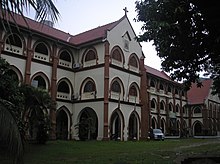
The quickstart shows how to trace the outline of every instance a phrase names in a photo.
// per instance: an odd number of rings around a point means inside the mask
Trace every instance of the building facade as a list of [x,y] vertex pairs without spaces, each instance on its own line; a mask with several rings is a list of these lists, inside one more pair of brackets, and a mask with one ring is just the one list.
[[189,120],[189,127],[191,127],[191,134],[194,136],[205,135],[203,136],[210,135],[215,135],[219,136],[220,128],[220,100],[218,96],[216,95],[212,95],[212,86],[213,80],[209,79],[201,79],[202,84],[201,88],[198,88],[196,84],[193,84],[191,88],[188,92],[187,94],[188,98],[188,102]]
[[[190,118],[186,108],[187,104],[187,95],[182,85],[173,81],[164,73],[144,65],[145,56],[142,51],[141,45],[135,40],[136,36],[126,14],[121,19],[74,36],[54,28],[50,26],[41,24],[28,18],[24,21],[19,15],[15,16],[15,20],[19,27],[19,31],[10,18],[12,31],[6,31],[1,25],[0,32],[0,55],[9,62],[20,83],[31,85],[35,87],[39,87],[48,91],[53,99],[57,104],[56,109],[48,109],[52,124],[52,128],[51,139],[74,139],[121,140],[123,141],[145,139],[148,137],[149,127],[162,128],[165,134],[170,135],[178,135],[186,133],[186,129],[193,125],[193,117]],[[86,130],[82,128],[82,124],[86,125]],[[34,138],[33,133],[30,137]]]

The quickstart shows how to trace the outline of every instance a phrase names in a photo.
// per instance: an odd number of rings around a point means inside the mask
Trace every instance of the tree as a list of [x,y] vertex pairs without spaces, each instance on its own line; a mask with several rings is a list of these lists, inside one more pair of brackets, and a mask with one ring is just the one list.
[[0,132],[1,130],[0,137],[0,151],[1,149],[12,157],[14,162],[17,163],[22,163],[23,155],[23,142],[22,138],[24,137],[23,128],[24,127],[20,116],[21,116],[21,112],[23,107],[23,96],[20,92],[18,86],[18,81],[12,76],[10,76],[9,71],[10,73],[9,64],[4,59],[0,58],[0,91],[1,89],[0,96]]
[[27,132],[30,128],[30,121],[27,117],[31,115],[31,113],[35,113],[35,117],[38,125],[37,130],[37,137],[35,138],[40,144],[44,144],[48,138],[48,132],[50,129],[50,124],[48,114],[48,110],[55,104],[52,100],[48,92],[44,90],[27,85],[23,85],[19,86],[19,82],[15,77],[11,75],[10,71],[10,66],[8,62],[0,57],[0,91],[0,136],[0,150],[5,150],[13,159],[15,163],[22,163],[23,157],[23,150],[25,138]]
[[214,92],[220,94],[220,79],[219,75],[220,71],[219,67],[220,59],[219,55],[220,49],[218,37],[213,32],[209,25],[204,13],[194,4],[189,0],[146,0],[142,1],[137,1],[136,4],[137,17],[136,21],[143,22],[142,28],[143,34],[137,37],[139,41],[153,41],[156,48],[157,54],[162,60],[162,69],[167,72],[171,73],[172,78],[180,81],[185,80],[185,83],[188,90],[191,85],[191,82],[197,82],[199,85],[199,74],[204,71],[214,79]]
[[48,139],[49,136],[48,136],[50,128],[50,123],[48,113],[48,109],[52,108],[53,105],[55,105],[55,102],[53,102],[48,92],[44,90],[39,88],[35,88],[31,86],[25,85],[24,85],[20,87],[21,94],[22,93],[24,96],[24,109],[22,113],[22,120],[25,121],[27,128],[29,131],[29,132],[33,130],[31,126],[30,126],[32,122],[31,117],[34,114],[35,123],[37,127],[37,133],[36,138],[32,138],[38,141],[37,142],[41,144],[45,144]]
[[23,13],[24,11],[28,11],[31,7],[32,8],[36,11],[36,19],[39,20],[44,20],[49,17],[51,21],[55,22],[56,21],[57,21],[59,16],[59,12],[53,2],[53,0],[13,0],[1,0],[0,10],[3,17],[3,18],[7,16],[7,14],[8,14],[13,17],[15,13],[20,15],[24,17]]

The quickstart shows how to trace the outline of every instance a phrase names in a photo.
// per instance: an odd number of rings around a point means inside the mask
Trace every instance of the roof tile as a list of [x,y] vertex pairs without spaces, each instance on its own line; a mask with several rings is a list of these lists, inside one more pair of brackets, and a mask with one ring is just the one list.
[[195,83],[193,83],[190,89],[187,93],[188,101],[190,105],[197,104],[203,104],[206,98],[208,97],[210,89],[212,85],[212,79],[204,79],[203,81],[202,79],[202,84],[201,88],[196,86],[198,85]]

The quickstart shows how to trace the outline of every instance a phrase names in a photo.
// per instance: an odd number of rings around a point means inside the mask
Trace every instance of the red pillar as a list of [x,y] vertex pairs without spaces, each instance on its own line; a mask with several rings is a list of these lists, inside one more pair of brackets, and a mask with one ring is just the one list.
[[142,56],[140,62],[141,79],[141,83],[140,86],[141,90],[140,92],[141,98],[141,102],[142,106],[141,109],[141,139],[147,139],[148,135],[149,127],[149,109],[148,104],[149,100],[147,92],[147,80],[146,71],[144,63],[144,56]]
[[104,125],[103,140],[109,140],[108,131],[109,127],[108,122],[108,117],[109,101],[109,97],[108,99],[109,91],[109,62],[110,58],[109,51],[109,42],[106,42],[105,45],[105,57],[104,74]]
[[[53,46],[52,57],[52,69],[51,86],[51,95],[52,101],[56,102],[57,86],[56,88],[57,82],[57,67],[59,60],[58,56],[56,56],[57,49],[57,45],[54,44]],[[52,106],[54,107],[51,107],[50,112],[51,127],[50,138],[53,139],[51,140],[56,139],[56,106]]]
[[32,40],[32,35],[30,35],[28,36],[27,47],[27,56],[26,61],[25,76],[24,83],[28,85],[32,84],[31,83],[30,81],[31,71],[31,63],[33,55],[33,50],[31,46]]

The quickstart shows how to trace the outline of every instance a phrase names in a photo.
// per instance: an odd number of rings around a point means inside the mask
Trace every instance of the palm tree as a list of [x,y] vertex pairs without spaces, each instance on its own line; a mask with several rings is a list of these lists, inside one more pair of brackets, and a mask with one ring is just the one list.
[[[24,96],[24,109],[22,113],[22,118],[26,123],[28,131],[33,133],[32,124],[37,125],[36,130],[37,136],[36,134],[35,139],[31,134],[32,139],[37,140],[39,144],[43,144],[47,141],[48,137],[48,133],[47,133],[50,129],[48,111],[55,104],[52,100],[48,92],[40,88],[35,88],[31,86],[26,85],[22,85],[20,90]],[[33,116],[34,114],[34,120],[32,120]]]
[[0,134],[0,150],[2,150],[7,154],[11,156],[14,161],[14,163],[22,163],[23,152],[22,131],[22,122],[20,118],[20,114],[22,106],[23,98],[22,94],[20,94],[18,87],[18,82],[11,76],[7,73],[10,71],[9,67],[9,63],[7,63],[4,59],[0,58],[0,91],[1,89],[0,96],[0,129],[1,133]]
[[53,0],[13,0],[1,0],[0,3],[1,3],[0,7],[0,11],[2,15],[3,18],[8,14],[13,17],[15,12],[17,14],[18,14],[24,17],[23,13],[25,12],[23,11],[27,11],[31,8],[33,8],[36,12],[36,19],[39,20],[44,20],[49,16],[51,21],[55,22],[56,21],[57,21],[59,16],[59,12],[53,2]]

